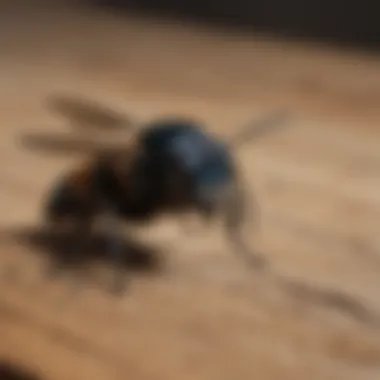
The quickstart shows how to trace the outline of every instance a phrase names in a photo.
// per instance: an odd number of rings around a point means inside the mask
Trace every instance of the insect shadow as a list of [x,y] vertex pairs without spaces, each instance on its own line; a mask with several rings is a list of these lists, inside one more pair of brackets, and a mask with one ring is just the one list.
[[[41,255],[47,261],[46,278],[54,278],[67,273],[76,272],[81,275],[87,276],[88,272],[84,270],[92,264],[101,264],[102,266],[112,268],[115,264],[107,253],[107,235],[99,231],[94,231],[89,237],[85,248],[79,253],[74,254],[70,248],[74,245],[78,235],[68,232],[53,233],[35,228],[20,228],[9,231],[6,234],[10,240],[24,246],[30,247],[32,252]],[[153,275],[162,273],[164,264],[163,256],[159,250],[131,239],[128,237],[123,238],[123,260],[117,263],[118,266],[122,265],[124,272],[133,272],[141,274]],[[18,271],[12,275],[18,276]],[[5,235],[3,231],[3,239]]]
[[3,380],[42,380],[42,378],[31,372],[19,366],[12,362],[3,360],[0,360],[0,379]]
[[362,300],[355,296],[346,293],[338,289],[327,288],[314,284],[310,284],[303,281],[276,274],[273,277],[278,286],[291,296],[299,300],[300,302],[335,310],[349,316],[359,322],[378,329],[380,328],[380,315]]

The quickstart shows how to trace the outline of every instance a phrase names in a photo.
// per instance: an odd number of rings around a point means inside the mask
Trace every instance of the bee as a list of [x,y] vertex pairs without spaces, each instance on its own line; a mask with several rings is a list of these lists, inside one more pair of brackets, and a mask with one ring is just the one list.
[[194,212],[209,221],[221,215],[226,233],[236,252],[257,269],[267,267],[267,261],[261,256],[252,253],[243,239],[241,233],[248,211],[246,188],[232,153],[234,145],[247,140],[249,129],[251,135],[278,123],[285,116],[281,114],[259,123],[254,130],[250,127],[245,129],[229,144],[207,132],[200,122],[184,118],[169,118],[153,120],[134,133],[118,147],[105,147],[94,142],[91,146],[92,152],[84,162],[60,176],[49,190],[43,208],[44,225],[51,229],[61,228],[67,225],[74,229],[77,234],[75,254],[80,255],[83,248],[81,243],[99,219],[104,219],[107,239],[107,254],[117,269],[113,284],[113,291],[119,293],[126,288],[126,277],[120,264],[124,254],[122,249],[123,223],[133,222],[147,223],[164,214]]

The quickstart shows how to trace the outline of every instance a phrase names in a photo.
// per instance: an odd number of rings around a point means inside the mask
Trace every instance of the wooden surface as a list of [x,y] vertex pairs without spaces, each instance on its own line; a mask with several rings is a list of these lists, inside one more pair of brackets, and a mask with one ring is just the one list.
[[[380,375],[380,149],[380,62],[377,58],[313,47],[196,29],[176,23],[170,24],[57,8],[53,10],[6,11],[1,14],[0,101],[2,106],[0,136],[1,260],[5,271],[16,264],[19,276],[12,280],[4,276],[0,294],[0,358],[10,359],[41,374],[41,380],[155,379],[259,380],[378,380]],[[46,111],[45,98],[52,94],[64,94],[95,100],[143,121],[164,114],[194,115],[205,121],[209,129],[227,138],[241,125],[285,106],[294,113],[291,125],[242,148],[236,155],[261,207],[260,228],[246,231],[253,245],[269,259],[272,266],[269,274],[255,274],[244,266],[225,243],[218,229],[195,226],[191,233],[175,220],[162,221],[137,231],[140,239],[157,248],[164,267],[153,275],[133,271],[129,292],[120,299],[110,296],[104,286],[89,279],[87,289],[73,297],[70,277],[47,281],[44,277],[45,263],[34,246],[14,237],[16,232],[37,225],[40,201],[57,172],[76,160],[65,156],[37,154],[20,148],[18,137],[23,132],[69,132],[66,121]]]

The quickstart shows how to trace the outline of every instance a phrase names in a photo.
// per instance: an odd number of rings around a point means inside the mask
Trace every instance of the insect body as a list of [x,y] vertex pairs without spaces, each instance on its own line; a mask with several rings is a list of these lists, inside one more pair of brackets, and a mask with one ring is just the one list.
[[[245,252],[247,258],[256,259],[256,264],[261,263],[259,258],[249,255],[238,235],[245,211],[243,198],[236,168],[229,150],[222,142],[207,134],[197,124],[186,121],[175,121],[167,120],[150,124],[141,132],[137,134],[129,145],[119,150],[101,153],[81,167],[68,173],[59,180],[51,193],[45,212],[47,224],[53,227],[69,220],[76,227],[79,234],[83,234],[98,217],[107,217],[108,221],[109,253],[116,262],[121,259],[121,221],[148,222],[156,216],[172,212],[195,211],[208,218],[214,216],[219,212],[224,212],[226,224],[231,238],[240,243],[239,252]],[[119,273],[116,279],[115,288],[120,289],[123,285],[123,274]]]
[[[98,219],[106,219],[105,227],[109,246],[107,252],[115,264],[119,264],[123,254],[121,247],[121,222],[149,222],[156,216],[171,213],[197,212],[209,221],[218,214],[222,216],[227,235],[233,246],[235,252],[257,267],[261,267],[267,263],[262,257],[251,253],[241,237],[241,231],[247,212],[251,212],[240,175],[232,155],[237,146],[283,125],[288,119],[288,112],[279,111],[241,129],[226,143],[207,133],[198,122],[186,119],[167,119],[154,121],[141,129],[133,128],[131,140],[124,142],[121,135],[119,148],[91,138],[67,138],[24,134],[22,140],[27,147],[66,153],[91,153],[89,160],[61,176],[51,189],[44,207],[44,217],[47,228],[52,229],[68,226],[79,236],[72,255],[82,257],[82,241]],[[104,130],[130,130],[130,124],[122,116],[91,102],[81,102],[66,97],[55,99],[49,104],[70,121],[77,120],[72,126],[80,126]],[[115,278],[115,289],[123,289],[125,276],[120,270]]]

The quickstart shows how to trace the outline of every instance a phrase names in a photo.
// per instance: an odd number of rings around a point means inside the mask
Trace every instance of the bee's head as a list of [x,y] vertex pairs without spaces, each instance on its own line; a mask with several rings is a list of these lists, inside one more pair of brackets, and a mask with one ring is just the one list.
[[188,179],[189,183],[188,192],[193,200],[203,209],[215,209],[224,198],[229,186],[234,180],[235,175],[233,161],[231,154],[226,144],[209,135],[203,129],[190,127],[176,130],[171,136],[169,144],[169,157],[174,157],[174,160]]
[[166,121],[147,129],[144,138],[144,144],[153,157],[156,168],[161,165],[170,176],[169,182],[179,186],[186,195],[202,209],[215,209],[224,195],[234,178],[234,171],[232,158],[228,146],[206,132],[202,126],[186,121]]

